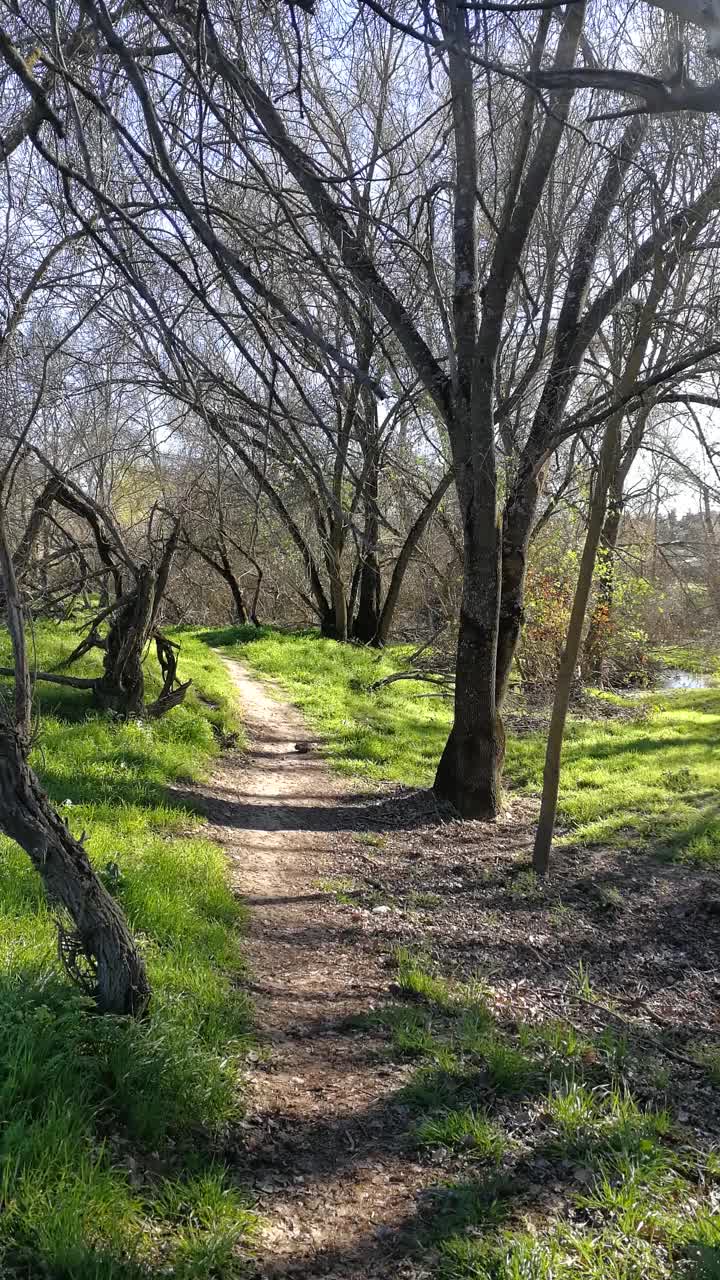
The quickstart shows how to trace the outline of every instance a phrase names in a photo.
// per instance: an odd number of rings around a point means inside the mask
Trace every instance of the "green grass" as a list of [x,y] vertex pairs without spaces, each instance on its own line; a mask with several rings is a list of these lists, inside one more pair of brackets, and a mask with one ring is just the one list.
[[[42,711],[32,759],[52,798],[76,834],[86,830],[88,853],[127,913],[147,961],[153,989],[151,1013],[143,1022],[101,1017],[67,981],[58,964],[54,922],[26,855],[6,839],[0,842],[0,1270],[7,1277],[49,1276],[54,1280],[134,1280],[153,1272],[192,1280],[239,1275],[241,1245],[253,1226],[245,1195],[217,1153],[242,1108],[237,1075],[249,1032],[249,1009],[239,985],[241,909],[228,888],[222,851],[199,834],[199,819],[165,789],[205,773],[216,750],[216,732],[234,727],[231,691],[220,661],[191,635],[183,638],[182,671],[196,682],[187,702],[156,723],[124,722],[90,711],[87,694],[47,687],[37,688]],[[40,664],[52,666],[78,642],[68,627],[38,627],[35,637]],[[80,669],[98,670],[92,657]]]
[[[720,688],[648,695],[643,701],[646,718],[627,720],[570,719],[566,733],[558,819],[566,841],[638,849],[710,866],[720,865]],[[320,638],[315,632],[292,634],[266,628],[237,628],[205,635],[263,674],[275,678],[322,736],[325,752],[335,767],[359,776],[429,786],[450,725],[452,708],[445,700],[427,696],[428,686],[403,680],[371,693],[371,684],[397,669],[405,649],[390,649],[381,653]],[[520,736],[509,732],[505,775],[512,786],[530,795],[540,791],[544,755],[544,736],[537,733]]]
[[[571,721],[567,727],[558,817],[572,842],[602,844],[625,848],[648,848],[654,853],[712,866],[720,864],[720,760],[716,748],[720,726],[720,690],[702,690],[653,695],[647,699],[647,717],[641,720]],[[540,788],[543,744],[535,735],[510,743],[508,772],[518,786],[529,792]]]
[[354,881],[347,879],[328,879],[317,881],[317,887],[320,892],[330,895],[340,905],[347,906],[352,905],[358,894],[358,886]]
[[[684,1079],[669,1071],[660,1100],[648,1089],[645,1054],[619,1045],[615,1032],[582,1034],[560,1021],[505,1026],[493,1018],[484,1002],[474,1026],[465,987],[437,974],[422,956],[416,956],[408,996],[423,1002],[376,1011],[374,1022],[386,1028],[392,1053],[405,1054],[408,1031],[413,1028],[417,1069],[397,1098],[413,1113],[409,1138],[420,1147],[436,1148],[455,1171],[437,1183],[416,1224],[416,1237],[438,1262],[430,1274],[445,1280],[641,1280],[717,1280],[720,1257],[720,1158],[706,1133],[694,1137],[683,1124]],[[399,957],[398,978],[409,971],[408,952]],[[673,1105],[666,1103],[670,1083]]]
[[205,633],[207,639],[266,675],[275,678],[323,737],[323,750],[339,770],[359,776],[425,786],[431,779],[447,734],[450,712],[443,699],[423,696],[432,691],[428,686],[404,680],[370,693],[370,686],[398,669],[400,656],[412,652],[409,646],[380,652],[321,638],[316,632],[286,633],[268,627],[248,627]]
[[457,1148],[489,1163],[499,1163],[506,1147],[506,1143],[498,1127],[481,1111],[470,1106],[460,1109],[453,1109],[432,1115],[417,1125],[416,1138],[419,1145]]

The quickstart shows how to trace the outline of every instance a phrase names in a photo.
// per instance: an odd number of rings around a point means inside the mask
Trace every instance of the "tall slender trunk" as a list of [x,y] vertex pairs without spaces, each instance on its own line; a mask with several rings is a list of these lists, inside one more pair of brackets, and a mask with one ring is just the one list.
[[380,617],[381,575],[378,555],[379,539],[379,471],[377,451],[374,441],[371,446],[372,454],[366,461],[364,504],[364,523],[357,612],[352,622],[352,633],[355,638],[366,644],[379,644],[378,631]]
[[432,517],[437,510],[445,494],[452,484],[454,476],[452,471],[448,471],[443,477],[421,511],[407,535],[405,542],[395,563],[378,621],[377,642],[381,646],[387,643],[404,578],[416,548]]
[[209,414],[208,421],[214,432],[240,459],[260,488],[265,493],[276,512],[287,529],[293,542],[300,554],[304,564],[314,607],[321,621],[322,634],[331,634],[332,628],[330,617],[331,606],[325,595],[318,567],[309,546],[298,525],[291,515],[280,494],[270,482],[266,474],[256,463],[249,452],[243,448],[239,441],[224,428],[218,415]]
[[609,421],[603,440],[598,471],[590,505],[588,525],[566,639],[559,667],[546,751],[540,816],[534,845],[533,866],[540,875],[548,871],[558,798],[562,749],[566,718],[580,650],[583,627],[592,585],[596,559],[605,517],[613,460],[617,453],[622,414],[616,414]]
[[598,584],[596,598],[584,644],[582,665],[585,681],[604,684],[606,674],[605,670],[610,636],[615,589],[616,557],[617,545],[623,517],[623,495],[613,483],[601,535],[600,544],[601,561],[597,573]]
[[[581,560],[565,645],[560,663],[547,744],[540,815],[533,855],[533,865],[541,875],[548,870],[557,806],[564,729],[572,686],[580,652],[584,622],[591,590],[597,554],[607,510],[608,494],[619,467],[623,409],[610,416],[603,437],[596,481],[591,498],[587,532]],[[631,349],[618,385],[619,399],[629,394],[638,377],[649,343],[660,294],[654,283],[640,318]]]

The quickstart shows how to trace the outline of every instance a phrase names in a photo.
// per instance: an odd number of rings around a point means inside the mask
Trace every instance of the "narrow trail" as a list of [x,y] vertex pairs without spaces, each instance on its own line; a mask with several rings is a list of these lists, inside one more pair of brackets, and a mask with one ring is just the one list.
[[223,761],[209,785],[199,790],[212,836],[226,847],[235,886],[251,909],[246,946],[261,1049],[250,1071],[250,1095],[242,1148],[232,1153],[240,1171],[258,1196],[258,1209],[264,1221],[255,1273],[258,1278],[325,1277],[360,1280],[427,1275],[406,1257],[417,1215],[417,1196],[430,1174],[407,1147],[407,1111],[394,1097],[405,1079],[404,1068],[390,1064],[371,1029],[360,1033],[350,1023],[385,995],[392,975],[381,947],[358,946],[358,923],[335,908],[320,885],[335,875],[333,849],[367,825],[362,797],[350,795],[313,748],[313,740],[298,710],[276,699],[237,662],[226,662],[240,697],[249,750]]

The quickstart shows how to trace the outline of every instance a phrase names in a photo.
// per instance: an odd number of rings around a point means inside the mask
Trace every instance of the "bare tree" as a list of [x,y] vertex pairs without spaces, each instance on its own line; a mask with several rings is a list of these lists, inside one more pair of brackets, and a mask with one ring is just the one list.
[[[304,343],[373,394],[383,394],[382,371],[363,363],[362,341],[351,350],[328,319],[328,298],[343,299],[357,318],[365,303],[383,327],[382,342],[400,387],[418,386],[450,448],[463,527],[464,561],[454,725],[437,772],[436,786],[466,817],[495,815],[505,739],[500,715],[522,622],[525,568],[548,461],[562,441],[613,416],[612,394],[594,394],[593,347],[618,306],[651,274],[658,257],[674,253],[715,215],[720,187],[716,137],[706,121],[702,163],[684,168],[662,119],[708,100],[685,77],[674,85],[663,17],[656,17],[657,42],[636,41],[626,70],[623,14],[594,51],[584,33],[585,4],[569,5],[558,21],[550,8],[511,24],[502,12],[476,23],[472,5],[446,2],[427,12],[423,24],[405,23],[374,0],[356,18],[357,39],[346,52],[341,18],[331,9],[303,19],[308,48],[318,23],[348,73],[379,38],[389,68],[402,56],[403,77],[383,76],[390,103],[356,137],[328,127],[328,106],[347,104],[333,71],[321,85],[296,75],[283,13],[253,14],[240,26],[214,5],[192,11],[151,3],[112,16],[95,0],[85,0],[84,13],[112,79],[98,73],[94,60],[57,68],[50,18],[41,62],[53,74],[52,93],[13,55],[31,36],[13,12],[6,62],[45,113],[33,145],[60,176],[69,202],[88,235],[131,286],[142,311],[162,333],[173,373],[193,391],[187,401],[262,474],[250,452],[234,438],[227,404],[203,404],[206,392],[176,321],[148,286],[148,259],[161,263],[201,305],[232,346],[234,367],[251,368],[264,412],[288,425],[277,387],[277,362],[304,405],[308,391],[293,378],[291,355]],[[337,569],[343,517],[330,490],[329,602],[306,539],[278,493],[266,488],[306,563],[314,602],[328,605],[341,635],[347,626]],[[379,193],[393,186],[389,158],[399,153],[412,179],[400,208],[366,196],[351,175],[371,169]],[[709,328],[703,344],[652,376],[657,387],[710,359],[718,346]],[[96,168],[78,101],[117,159],[112,177]],[[322,306],[297,288],[299,266],[323,285]],[[391,97],[398,79],[417,87],[417,107]],[[375,542],[370,490],[364,545]],[[190,131],[182,107],[190,94],[196,104]],[[367,600],[373,595],[373,562],[366,553]],[[248,412],[248,392],[238,384],[235,402]],[[629,113],[607,94],[634,98]],[[453,148],[436,146],[436,127]],[[704,54],[688,49],[698,67]],[[407,286],[420,278],[422,295]],[[230,298],[238,318],[227,319]]]

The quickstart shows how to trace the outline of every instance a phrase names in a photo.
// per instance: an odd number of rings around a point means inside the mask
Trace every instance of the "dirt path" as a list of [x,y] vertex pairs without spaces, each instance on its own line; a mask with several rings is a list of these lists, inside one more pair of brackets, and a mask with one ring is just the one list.
[[368,824],[378,800],[344,794],[342,781],[326,768],[298,711],[274,698],[236,662],[226,663],[240,696],[249,748],[241,757],[226,759],[203,794],[212,835],[227,847],[234,881],[250,908],[248,954],[259,1035],[264,1047],[252,1069],[250,1110],[245,1129],[247,1141],[233,1156],[257,1193],[259,1210],[265,1222],[255,1275],[259,1277],[398,1277],[426,1275],[404,1258],[416,1215],[416,1197],[429,1175],[407,1148],[407,1113],[393,1098],[404,1079],[404,1068],[391,1064],[371,1032],[360,1033],[348,1023],[384,996],[392,976],[380,939],[372,947],[373,913],[339,912],[320,885],[337,875],[334,849]]
[[[250,975],[261,1048],[249,1070],[249,1114],[223,1154],[242,1185],[253,1188],[264,1224],[253,1273],[258,1279],[427,1280],[438,1271],[427,1228],[436,1240],[477,1223],[471,1199],[463,1209],[462,1188],[477,1177],[472,1153],[431,1150],[420,1157],[410,1135],[417,1116],[406,1108],[400,1091],[418,1064],[392,1061],[388,1033],[376,1032],[365,1016],[394,993],[394,946],[422,947],[443,974],[486,981],[498,1033],[517,1049],[519,1023],[563,1019],[591,1040],[608,1032],[617,1035],[617,1015],[601,1009],[618,1001],[629,1034],[662,1062],[668,1035],[673,1053],[658,1105],[672,1105],[705,1137],[718,1129],[714,1090],[697,1076],[690,1091],[676,1061],[688,1042],[716,1035],[720,993],[716,951],[717,874],[627,856],[623,850],[567,848],[547,884],[527,879],[536,801],[516,795],[509,815],[492,824],[443,821],[429,793],[404,790],[363,796],[326,768],[299,713],[235,663],[227,663],[242,702],[249,750],[225,756],[211,782],[187,797],[207,814],[210,834],[225,847],[237,888],[251,906],[248,943]],[[535,1120],[523,1095],[512,1106],[483,1084],[481,1066],[478,1093],[512,1136],[502,1169],[523,1222],[548,1217],[547,1187],[555,1209],[561,1189],[574,1195],[575,1161],[548,1158],[542,1107]],[[578,1002],[573,978],[581,963],[589,966],[601,1002]],[[327,889],[344,876],[355,886],[341,904]],[[549,1089],[557,1066],[553,1057],[537,1064]]]

